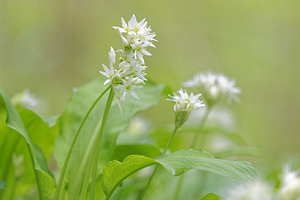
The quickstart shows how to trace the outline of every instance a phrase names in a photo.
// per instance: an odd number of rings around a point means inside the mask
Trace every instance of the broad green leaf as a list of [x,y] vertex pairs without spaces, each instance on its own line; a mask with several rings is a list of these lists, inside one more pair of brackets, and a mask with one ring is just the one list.
[[202,150],[188,149],[190,150],[180,150],[170,154],[160,156],[154,159],[148,157],[137,155],[131,155],[125,158],[125,159],[122,163],[115,160],[111,162],[103,169],[102,182],[104,191],[108,197],[110,196],[118,185],[127,177],[138,170],[154,164],[159,164],[164,167],[167,171],[173,175],[179,175],[186,171],[191,169],[195,169],[202,170],[225,176],[236,178],[253,178],[257,176],[255,170],[250,163],[242,161],[234,161],[218,159],[214,158],[212,154]]
[[[130,96],[128,96],[122,104],[123,113],[121,113],[116,101],[113,102],[104,130],[102,140],[102,145],[100,152],[98,174],[108,161],[112,160],[116,140],[120,132],[126,129],[132,117],[138,112],[146,109],[157,104],[160,98],[163,87],[161,86],[146,86],[143,88],[136,91],[140,99],[136,99]],[[90,107],[98,96],[106,87],[103,86],[104,79],[97,79],[80,88],[74,93],[66,105],[62,114],[59,119],[60,131],[60,135],[57,139],[55,145],[54,152],[59,168],[62,168],[67,152],[78,128],[83,118]],[[107,93],[99,102],[89,116],[79,135],[71,156],[69,164],[71,167],[67,168],[66,177],[70,184],[69,185],[70,190],[79,191],[77,186],[72,185],[80,184],[85,175],[80,172],[83,170],[89,170],[86,166],[92,151],[91,147],[96,137],[101,121],[107,97]]]
[[55,183],[52,174],[48,168],[46,160],[44,155],[40,148],[34,144],[21,118],[17,111],[11,102],[8,96],[2,87],[0,85],[0,95],[3,100],[6,110],[7,115],[6,120],[6,125],[12,130],[16,132],[24,139],[27,144],[35,174],[37,185],[39,190],[40,198],[43,199],[49,199],[52,194],[54,193],[55,189]]
[[120,145],[116,146],[113,158],[117,160],[122,161],[126,156],[135,154],[136,155],[141,155],[152,158],[158,157],[161,153],[158,147],[148,144],[135,144],[133,145]]
[[18,111],[26,128],[28,133],[29,133],[33,143],[38,144],[47,159],[48,160],[52,154],[53,153],[54,143],[58,135],[58,127],[54,126],[56,122],[55,117],[53,117],[45,119],[42,118],[32,111],[28,109],[24,108],[18,108]]
[[200,199],[203,200],[219,200],[223,199],[219,196],[212,193],[210,193],[208,194],[202,198]]
[[129,156],[125,158],[123,162],[116,161],[116,160],[112,161],[103,169],[102,180],[103,189],[105,193],[108,197],[112,194],[116,187],[127,177],[139,170],[154,164],[155,164],[159,163],[153,159],[139,155],[129,155]]

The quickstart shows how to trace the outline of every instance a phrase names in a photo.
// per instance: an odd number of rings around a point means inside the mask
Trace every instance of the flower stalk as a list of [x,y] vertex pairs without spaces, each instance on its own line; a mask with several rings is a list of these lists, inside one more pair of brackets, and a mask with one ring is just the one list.
[[78,137],[81,130],[91,112],[103,96],[111,87],[112,86],[109,86],[102,92],[94,102],[84,117],[77,131],[69,149],[65,160],[64,163],[59,180],[58,187],[57,185],[57,190],[55,194],[55,200],[62,199],[62,195],[61,190],[63,189],[64,191],[65,185],[64,180],[66,172],[71,155],[72,152]]

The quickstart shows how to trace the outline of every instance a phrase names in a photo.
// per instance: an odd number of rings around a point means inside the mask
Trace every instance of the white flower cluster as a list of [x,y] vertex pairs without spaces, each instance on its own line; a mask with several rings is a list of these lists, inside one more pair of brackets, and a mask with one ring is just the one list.
[[[124,44],[124,49],[118,49],[117,52],[111,47],[109,54],[110,67],[108,67],[103,64],[104,71],[99,72],[108,78],[104,84],[111,83],[113,88],[116,93],[117,98],[119,99],[121,92],[122,94],[123,101],[129,92],[134,98],[139,98],[134,90],[135,89],[143,87],[139,84],[146,82],[145,74],[146,76],[145,70],[147,67],[144,60],[143,55],[150,56],[152,54],[145,49],[148,47],[156,47],[151,43],[154,41],[155,34],[151,32],[151,28],[147,27],[147,23],[144,19],[138,23],[134,14],[127,24],[123,18],[121,18],[122,23],[122,27],[114,27],[120,34],[122,40]],[[116,63],[116,52],[119,54],[119,57]]]
[[299,172],[293,171],[292,171],[290,166],[288,165],[284,167],[284,170],[282,178],[282,183],[280,188],[279,189],[279,193],[280,199],[285,200],[293,200],[295,199],[300,200],[300,179]]
[[181,88],[179,91],[174,93],[174,96],[168,95],[173,99],[168,99],[166,100],[175,102],[174,109],[176,116],[175,123],[178,128],[184,124],[184,123],[188,118],[192,110],[196,109],[197,108],[204,107],[205,105],[202,100],[198,100],[201,95],[201,94],[194,95],[192,92],[189,96],[188,93],[186,91]]
[[196,74],[192,80],[185,81],[183,85],[186,87],[191,87],[199,89],[203,94],[206,101],[209,106],[213,105],[222,99],[225,98],[230,102],[232,98],[233,99],[237,101],[239,100],[237,96],[237,95],[241,93],[241,89],[237,87],[235,87],[235,81],[234,79],[230,79],[224,75],[222,74],[214,74],[210,72],[205,72],[207,73],[202,73]]
[[174,91],[174,96],[169,95],[169,97],[174,98],[172,99],[168,99],[166,100],[175,102],[174,109],[175,112],[182,111],[187,111],[189,112],[196,108],[204,107],[203,101],[199,100],[200,94],[194,95],[192,92],[189,96],[188,93],[186,91],[181,88],[179,91],[175,92]]

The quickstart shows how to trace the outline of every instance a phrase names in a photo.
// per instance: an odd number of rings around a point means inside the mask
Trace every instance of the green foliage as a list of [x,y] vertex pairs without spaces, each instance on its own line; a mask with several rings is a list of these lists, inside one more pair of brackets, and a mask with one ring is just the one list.
[[[128,125],[132,117],[138,112],[157,104],[163,89],[163,86],[148,86],[136,92],[140,98],[139,100],[129,96],[122,105],[122,114],[117,102],[113,102],[107,121],[104,128],[104,132],[101,143],[100,156],[98,166],[97,174],[99,174],[108,161],[112,160],[114,152],[116,140],[120,132],[124,130]],[[57,139],[55,146],[54,153],[56,159],[59,167],[61,168],[64,162],[67,152],[75,134],[81,122],[83,117],[99,93],[104,90],[103,79],[98,79],[80,88],[75,92],[66,105],[62,114],[59,119],[60,129],[60,135]],[[69,180],[69,186],[71,193],[75,199],[76,193],[80,190],[83,181],[90,166],[88,166],[93,144],[100,126],[106,100],[106,96],[103,97],[91,113],[81,131],[77,141],[74,147],[73,153],[70,160],[69,166],[73,166],[67,169],[66,176],[67,180]]]
[[[39,130],[34,127],[29,128],[30,122],[28,121],[23,122],[19,114],[11,102],[8,96],[2,87],[0,87],[0,92],[1,98],[5,107],[6,115],[6,123],[7,127],[4,126],[2,134],[6,135],[7,139],[11,139],[15,142],[9,145],[18,144],[19,136],[25,141],[27,148],[22,150],[30,153],[28,161],[30,161],[32,165],[39,193],[39,199],[49,199],[53,194],[55,190],[55,185],[54,178],[52,174],[47,165],[46,157],[40,148],[34,143],[28,130],[34,135],[40,134]],[[15,146],[11,146],[11,153],[6,155],[7,157],[5,161],[7,167],[12,164],[12,153]],[[33,116],[32,113],[26,113],[30,116]],[[6,140],[1,140],[5,145]],[[11,175],[13,175],[8,171],[5,172]],[[35,116],[38,121],[40,119],[36,116]],[[18,136],[14,135],[16,132]],[[30,120],[29,116],[27,120]],[[46,142],[52,142],[50,140]]]
[[144,168],[154,164],[159,164],[165,168],[169,173],[176,176],[181,174],[191,169],[195,169],[202,170],[225,176],[237,178],[254,178],[257,176],[255,170],[250,163],[242,161],[232,161],[219,159],[215,159],[211,154],[202,150],[198,150],[191,149],[187,150],[180,150],[170,154],[160,156],[154,159],[147,157],[139,155],[130,155],[121,162],[115,160],[111,162],[103,169],[102,182],[104,191],[108,197],[112,194],[116,187],[127,177],[137,171]]
[[223,199],[219,196],[212,193],[210,193],[208,194],[202,198],[200,199],[203,200],[219,200]]

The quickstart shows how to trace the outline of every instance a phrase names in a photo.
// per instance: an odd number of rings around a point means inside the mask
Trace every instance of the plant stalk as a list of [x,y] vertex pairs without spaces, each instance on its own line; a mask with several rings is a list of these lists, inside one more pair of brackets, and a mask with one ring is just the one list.
[[[142,192],[140,196],[139,197],[140,200],[142,200],[144,197],[147,190],[149,186],[152,181],[153,178],[157,171],[158,167],[158,166],[157,164],[155,168],[152,173],[152,174],[149,179],[145,188]],[[169,147],[173,139],[178,128],[176,125],[170,139],[169,140],[163,151],[162,155],[164,155]]]
[[78,137],[81,130],[91,112],[103,96],[111,87],[111,85],[105,89],[98,97],[89,109],[85,116],[84,117],[77,131],[69,149],[65,160],[64,163],[59,180],[58,187],[57,185],[57,190],[55,194],[55,198],[53,199],[57,200],[60,199],[61,195],[61,189],[65,187],[64,179],[66,171],[71,155],[72,152]]
[[[210,108],[206,108],[208,109],[206,110],[202,119],[198,130],[195,134],[193,138],[192,142],[190,146],[190,148],[195,148],[200,134],[198,133],[202,131],[206,121],[208,117],[211,110]],[[179,180],[176,187],[176,191],[174,196],[174,200],[180,199],[179,198],[179,196],[182,184],[183,184],[184,179],[184,175],[182,175]]]
[[91,190],[90,199],[93,200],[94,200],[95,189],[97,180],[97,171],[99,155],[100,154],[101,140],[103,133],[105,123],[108,117],[109,112],[111,107],[112,102],[114,98],[114,91],[112,87],[110,90],[109,97],[108,97],[104,112],[101,124],[100,129],[98,133],[95,145],[93,154],[92,159],[94,161],[94,165],[92,167],[92,179]]

